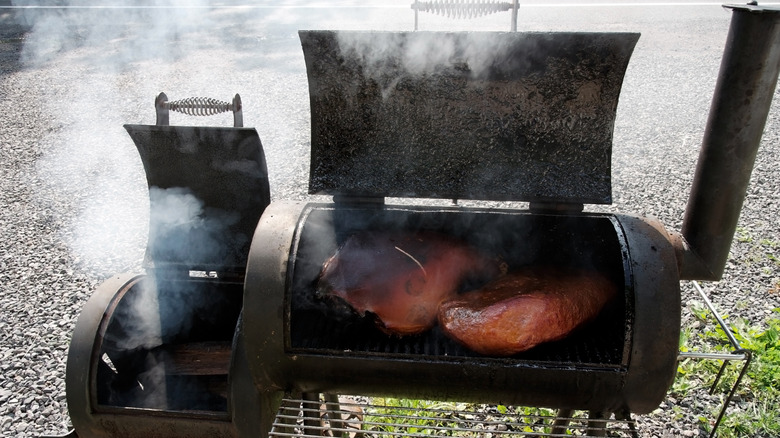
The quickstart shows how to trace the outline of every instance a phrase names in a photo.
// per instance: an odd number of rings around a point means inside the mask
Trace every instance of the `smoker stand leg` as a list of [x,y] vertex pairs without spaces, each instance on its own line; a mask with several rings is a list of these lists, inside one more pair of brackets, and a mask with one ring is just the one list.
[[631,436],[634,438],[639,438],[639,435],[634,423],[631,418],[631,412],[627,411],[617,412],[615,414],[615,419],[621,421],[626,421],[631,432]]
[[556,420],[553,422],[553,426],[551,432],[553,436],[566,434],[566,430],[572,416],[574,410],[568,409],[560,409],[558,411]]
[[303,417],[304,435],[320,435],[320,431],[322,430],[321,422],[319,414],[319,407],[320,393],[302,393],[302,400],[304,400],[303,412],[302,413]]
[[339,402],[338,394],[329,394],[327,393],[322,396],[324,396],[326,411],[328,413],[328,417],[329,425],[332,430],[338,430],[343,429],[345,425],[342,419],[341,410]]
[[609,413],[607,413],[596,411],[589,411],[589,419],[587,427],[588,429],[588,436],[601,437],[606,437],[606,421],[609,417]]
[[724,402],[718,417],[713,426],[710,433],[710,438],[714,438],[721,421],[751,362],[752,358],[752,351],[744,349],[734,335],[731,328],[727,325],[705,292],[697,282],[693,280],[692,284],[708,308],[720,327],[727,336],[734,349],[731,353],[726,354],[722,353],[682,352],[678,354],[678,361],[685,359],[710,359],[723,361],[720,369],[708,393],[713,394],[719,381],[723,374],[728,362],[732,360],[741,360],[745,362],[737,378],[727,396]]

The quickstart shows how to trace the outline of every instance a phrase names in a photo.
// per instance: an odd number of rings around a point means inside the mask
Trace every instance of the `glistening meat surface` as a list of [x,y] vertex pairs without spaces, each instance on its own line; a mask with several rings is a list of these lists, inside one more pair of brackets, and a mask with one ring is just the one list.
[[473,351],[491,356],[509,356],[529,349],[541,343],[562,339],[583,324],[594,319],[608,302],[616,295],[616,287],[610,280],[597,272],[551,268],[530,268],[513,272],[494,281],[477,290],[469,291],[441,304],[438,318],[444,332]]
[[454,297],[464,284],[488,282],[501,274],[500,261],[484,254],[463,242],[449,236],[432,232],[395,232],[361,231],[350,236],[332,257],[325,262],[319,277],[317,289],[319,295],[337,297],[345,301],[360,315],[370,312],[376,315],[378,327],[388,334],[405,335],[417,334],[429,329],[436,323],[438,308],[443,301]]

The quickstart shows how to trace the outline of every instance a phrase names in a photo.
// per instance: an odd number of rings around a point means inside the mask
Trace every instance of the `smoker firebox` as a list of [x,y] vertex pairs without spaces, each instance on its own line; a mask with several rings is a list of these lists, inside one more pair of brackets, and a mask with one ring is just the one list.
[[[243,303],[244,272],[252,233],[270,197],[264,152],[256,129],[242,127],[241,99],[236,94],[232,104],[198,97],[171,102],[162,93],[155,100],[157,125],[125,125],[141,156],[149,188],[150,211],[149,232],[143,275],[125,274],[112,277],[100,285],[80,315],[70,347],[66,383],[71,419],[79,436],[122,436],[169,437],[198,435],[216,437],[237,435],[233,407],[236,391],[231,386],[231,374],[244,363],[240,350],[233,343]],[[168,126],[169,110],[196,115],[210,115],[230,110],[234,113],[234,127]]]

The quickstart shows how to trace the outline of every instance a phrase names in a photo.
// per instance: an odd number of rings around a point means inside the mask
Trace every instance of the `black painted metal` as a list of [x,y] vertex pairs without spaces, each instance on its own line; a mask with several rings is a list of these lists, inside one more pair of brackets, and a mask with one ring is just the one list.
[[555,203],[611,203],[611,152],[613,127],[624,71],[639,35],[630,33],[518,33],[362,32],[300,31],[307,68],[312,115],[311,193],[357,196],[387,196],[513,200]]
[[[76,433],[84,437],[234,437],[247,428],[261,429],[255,417],[244,415],[237,419],[231,406],[254,403],[258,394],[230,384],[231,374],[247,375],[243,345],[232,345],[240,336],[236,331],[243,301],[243,281],[251,238],[260,216],[270,201],[267,169],[261,142],[255,129],[208,127],[125,125],[141,156],[149,185],[150,207],[150,229],[144,266],[148,275],[118,275],[100,286],[82,311],[70,346],[66,379],[69,408]],[[240,101],[237,94],[233,106],[236,124],[240,122]],[[189,107],[200,102],[183,101],[177,105]],[[167,123],[167,107],[161,118],[157,121]],[[266,416],[259,424],[271,424]]]
[[[635,217],[591,214],[548,216],[519,211],[378,206],[364,208],[282,202],[271,204],[258,227],[252,248],[249,256],[243,312],[254,316],[243,320],[243,330],[250,358],[249,365],[258,392],[315,392],[376,395],[528,405],[612,412],[650,412],[658,406],[674,376],[679,332],[679,284],[674,251],[661,225]],[[388,226],[412,230],[419,226],[464,237],[474,243],[503,249],[511,267],[537,262],[589,266],[609,274],[623,291],[621,305],[573,339],[508,358],[483,357],[453,346],[433,332],[416,339],[388,339],[380,334],[371,335],[372,326],[355,321],[317,301],[312,286],[317,270],[345,233],[359,229],[381,229]]]
[[174,271],[176,276],[187,278],[190,270],[202,271],[205,278],[242,281],[251,237],[260,216],[270,201],[268,174],[263,150],[257,131],[253,128],[235,128],[135,125],[124,125],[137,147],[146,172],[150,198],[150,226],[145,265],[149,269]]

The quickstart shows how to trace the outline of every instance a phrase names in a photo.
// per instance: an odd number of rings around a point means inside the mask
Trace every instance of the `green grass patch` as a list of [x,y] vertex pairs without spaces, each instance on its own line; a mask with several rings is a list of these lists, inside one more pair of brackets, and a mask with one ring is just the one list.
[[[726,438],[750,436],[761,437],[780,437],[780,390],[777,383],[780,379],[780,309],[774,309],[774,314],[766,322],[765,328],[750,324],[746,319],[735,319],[731,324],[733,334],[743,348],[750,350],[753,354],[753,360],[731,404],[732,408],[723,419],[718,431],[718,436]],[[678,365],[678,377],[673,385],[672,392],[683,397],[701,388],[708,388],[712,385],[720,367],[720,361],[701,359],[685,359]],[[707,323],[701,333],[686,329],[681,332],[681,351],[698,350],[702,344],[711,352],[731,352],[732,348],[726,334],[710,315],[706,315],[700,308],[692,308],[692,313]],[[714,392],[723,395],[723,401],[736,380],[741,369],[740,363],[727,367]],[[708,431],[710,421],[702,421],[703,428]],[[716,411],[711,413],[713,420],[720,413]]]
[[505,431],[509,428],[516,433],[551,433],[551,422],[546,423],[543,418],[552,418],[556,412],[551,409],[497,405],[483,405],[389,398],[373,398],[370,412],[365,412],[363,420],[363,431],[369,436],[385,436],[399,434],[407,434],[415,436],[429,436],[484,437],[492,431]]

